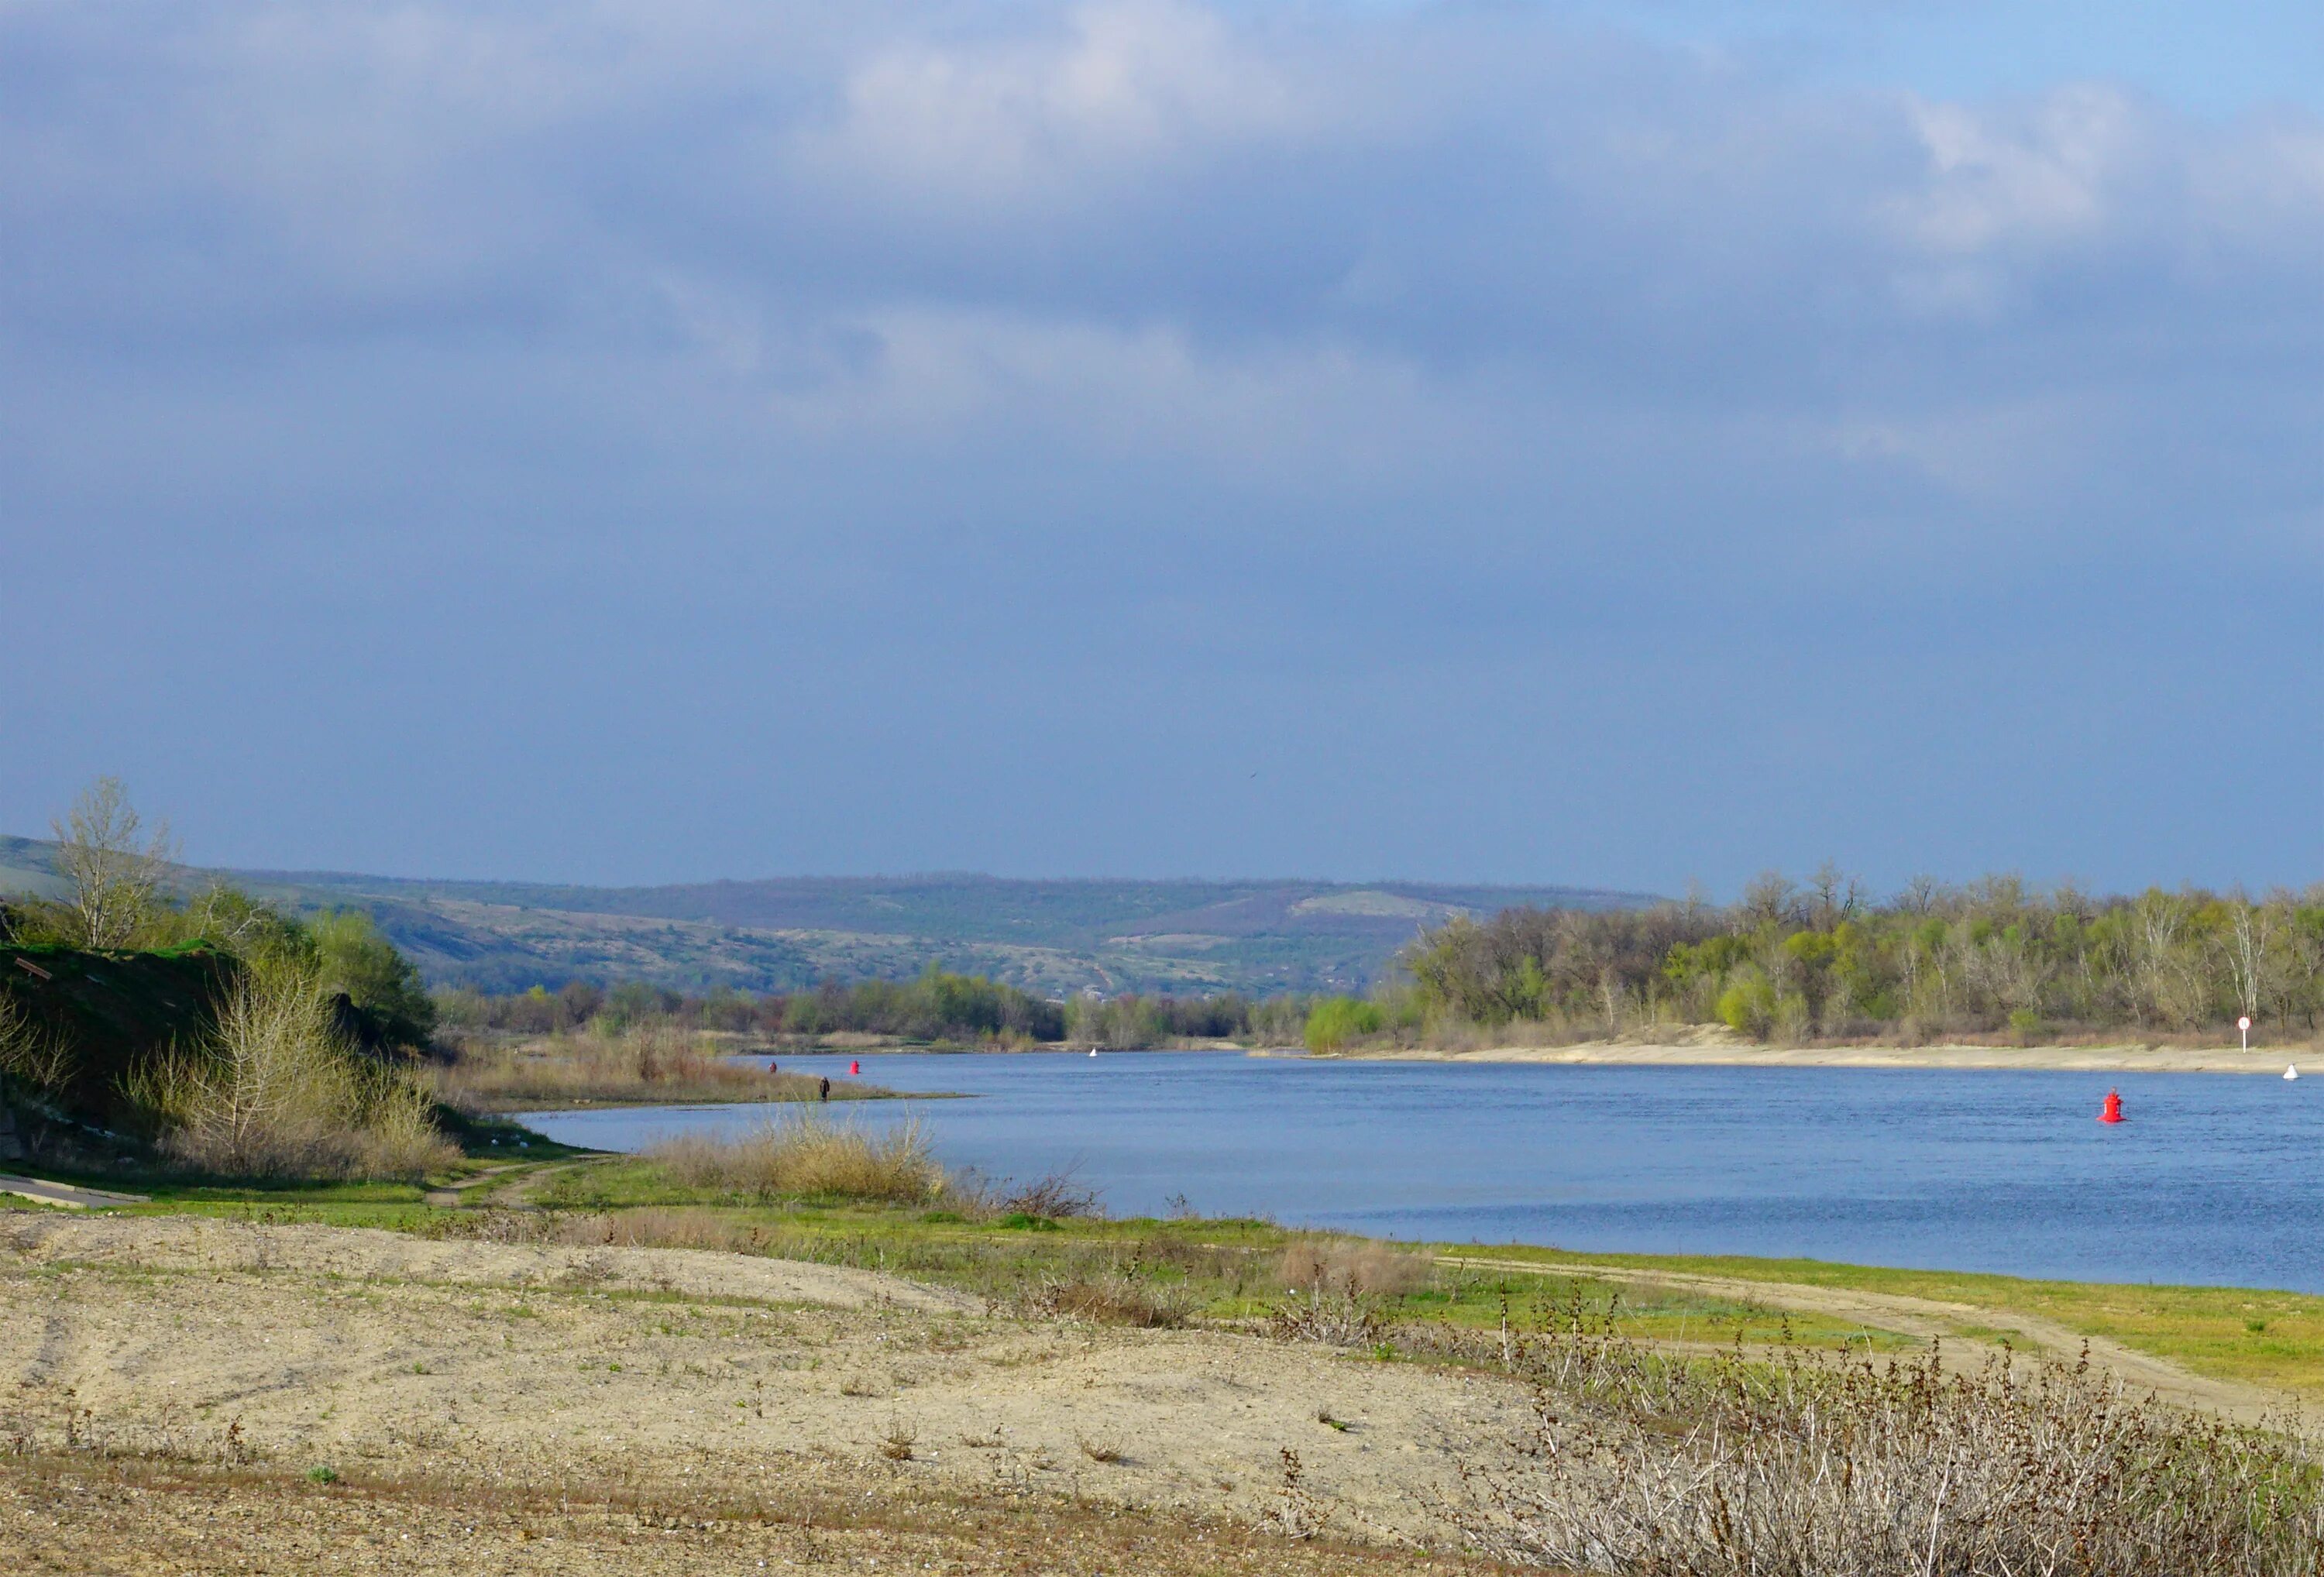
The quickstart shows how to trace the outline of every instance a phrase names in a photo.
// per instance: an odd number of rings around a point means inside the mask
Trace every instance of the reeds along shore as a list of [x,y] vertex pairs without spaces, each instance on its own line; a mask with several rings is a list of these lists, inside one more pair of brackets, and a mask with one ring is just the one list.
[[595,1024],[578,1031],[515,1041],[455,1033],[441,1038],[449,1057],[437,1074],[443,1099],[479,1111],[591,1103],[644,1103],[853,1100],[885,1097],[892,1092],[855,1080],[825,1082],[809,1075],[778,1071],[726,1055],[718,1041],[667,1019],[615,1027]]

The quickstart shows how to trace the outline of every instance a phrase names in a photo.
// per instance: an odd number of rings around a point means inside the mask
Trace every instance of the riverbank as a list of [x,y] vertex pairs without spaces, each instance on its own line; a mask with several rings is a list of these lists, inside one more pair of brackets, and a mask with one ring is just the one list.
[[[638,1240],[707,1242],[712,1221],[788,1222],[794,1235],[729,1250],[653,1247],[524,1230],[532,1213],[437,1211],[390,1231],[272,1220],[0,1213],[0,1360],[16,1380],[0,1416],[15,1443],[0,1473],[0,1561],[29,1572],[242,1563],[265,1571],[549,1572],[599,1563],[684,1577],[739,1569],[1134,1570],[1158,1575],[1502,1571],[1456,1553],[1493,1519],[1477,1486],[1534,1474],[1535,1382],[1556,1365],[1554,1331],[1578,1321],[1572,1355],[1613,1351],[1686,1361],[1851,1363],[1866,1386],[1943,1342],[1942,1372],[1971,1387],[1987,1363],[2066,1374],[2083,1340],[2072,1299],[2139,1299],[2140,1288],[2056,1288],[1958,1277],[1910,1293],[1854,1283],[1903,1275],[1840,1267],[1626,1265],[1527,1250],[1430,1250],[1289,1235],[1254,1222],[1077,1222],[980,1231],[907,1212],[616,1210]],[[2090,1372],[2164,1398],[2153,1427],[2172,1431],[2176,1407],[2284,1422],[2278,1388],[2211,1376],[2103,1336],[2089,1342]],[[1137,1277],[1234,1303],[1238,1252],[1286,1320],[1188,1310],[1162,1321],[1120,1296]],[[2267,1318],[2240,1320],[2242,1296],[2206,1290],[2179,1316],[2218,1326],[2286,1325],[2275,1348],[2311,1342],[2317,1301],[2257,1294]],[[1316,1286],[1355,1286],[1302,1299],[1259,1267],[1282,1267],[1302,1245]],[[2044,1314],[2015,1305],[2063,1296]]]
[[[645,1574],[770,1567],[1253,1572],[1485,1572],[1455,1552],[1498,1525],[1480,1482],[1532,1480],[1538,1384],[1575,1387],[1571,1365],[1609,1362],[1628,1377],[1667,1371],[1686,1398],[1671,1416],[1583,1388],[1561,1402],[1559,1431],[1609,1426],[1667,1452],[1720,1401],[1719,1365],[1780,1363],[1883,1396],[1930,1364],[1989,1410],[2161,1405],[2138,1429],[2182,1432],[2183,1409],[2307,1430],[2295,1409],[2324,1399],[2324,1298],[2236,1289],[2107,1286],[1792,1261],[1572,1254],[1542,1248],[1396,1244],[1237,1220],[960,1213],[945,1190],[911,1205],[695,1185],[647,1157],[574,1157],[501,1164],[456,1191],[314,1185],[248,1192],[158,1187],[152,1203],[107,1213],[0,1213],[0,1361],[15,1378],[0,1421],[16,1444],[0,1471],[0,1555],[14,1569],[69,1571],[98,1549],[123,1570],[227,1552],[262,1569],[373,1572],[383,1548],[436,1572],[542,1572],[613,1559]],[[2068,1388],[1987,1389],[1997,1369]]]
[[[1736,1066],[2047,1071],[2052,1072],[2245,1074],[2282,1077],[2286,1067],[2316,1058],[2316,1066],[2301,1072],[2324,1072],[2324,1053],[2313,1048],[2198,1048],[2140,1046],[2042,1045],[2017,1047],[1967,1045],[1782,1047],[1705,1041],[1695,1044],[1595,1042],[1548,1047],[1510,1047],[1455,1050],[1416,1048],[1354,1049],[1332,1055],[1333,1060],[1646,1066]],[[1303,1048],[1254,1049],[1253,1056],[1310,1056]]]

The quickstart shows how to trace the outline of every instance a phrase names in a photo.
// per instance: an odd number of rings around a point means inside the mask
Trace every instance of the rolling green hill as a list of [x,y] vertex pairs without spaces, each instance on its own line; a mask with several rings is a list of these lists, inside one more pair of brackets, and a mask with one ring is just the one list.
[[[223,878],[300,910],[347,906],[367,909],[433,983],[510,991],[584,978],[603,982],[638,978],[679,990],[791,991],[830,978],[907,977],[935,962],[1056,997],[1074,991],[1267,991],[1360,988],[1379,975],[1420,926],[1520,904],[1605,908],[1651,901],[1646,895],[1569,888],[1258,881],[1023,881],[961,874],[853,878],[790,878],[634,888],[393,879],[348,873],[188,870],[187,885]],[[54,890],[46,844],[0,837],[0,891]]]

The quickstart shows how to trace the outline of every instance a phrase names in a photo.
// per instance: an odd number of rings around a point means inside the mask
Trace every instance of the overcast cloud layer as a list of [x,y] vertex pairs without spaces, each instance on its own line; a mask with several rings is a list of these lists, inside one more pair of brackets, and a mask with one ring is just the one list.
[[209,862],[611,880],[969,867],[1015,873],[1393,875],[1728,890],[1756,869],[1836,858],[1880,883],[2005,867],[2116,884],[2309,881],[2324,871],[2324,120],[2297,102],[2207,106],[2105,75],[1956,97],[1529,6],[1128,4],[71,5],[0,4],[0,598],[11,659],[0,702],[0,830],[37,831],[82,778],[117,771]]

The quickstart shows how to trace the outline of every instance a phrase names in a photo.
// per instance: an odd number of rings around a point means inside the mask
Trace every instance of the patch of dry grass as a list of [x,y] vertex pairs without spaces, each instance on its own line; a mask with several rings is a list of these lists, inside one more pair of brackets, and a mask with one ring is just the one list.
[[1176,1328],[1188,1323],[1204,1301],[1198,1292],[1184,1286],[1118,1270],[1082,1276],[1051,1277],[1038,1283],[1019,1300],[1027,1312],[1043,1317],[1073,1319],[1096,1323],[1140,1328]]
[[1810,1577],[2016,1577],[2028,1572],[2074,1572],[2089,1577],[2312,1577],[2324,1568],[2324,1474],[2304,1438],[2177,1412],[2082,1364],[2047,1363],[2030,1382],[1999,1357],[1976,1373],[1944,1374],[1934,1351],[1916,1363],[1789,1350],[1776,1362],[1674,1359],[1600,1328],[1554,1332],[1528,1342],[1516,1367],[1536,1385],[1535,1437],[1493,1456],[1470,1452],[1462,1464],[1466,1498],[1448,1512],[1474,1548],[1511,1563],[1651,1577],[1723,1577],[1745,1570]]
[[[595,1028],[511,1044],[472,1039],[456,1044],[452,1062],[438,1074],[442,1097],[471,1111],[493,1111],[602,1103],[815,1102],[825,1097],[821,1079],[804,1074],[769,1071],[756,1063],[722,1056],[715,1041],[669,1023],[650,1022],[611,1032]],[[890,1097],[895,1092],[854,1081],[831,1081],[827,1099],[844,1101]]]
[[734,1192],[763,1198],[789,1195],[915,1204],[929,1204],[945,1192],[946,1179],[920,1123],[910,1120],[877,1133],[854,1123],[835,1121],[818,1111],[804,1109],[733,1137],[690,1135],[664,1139],[643,1152],[680,1185]]

